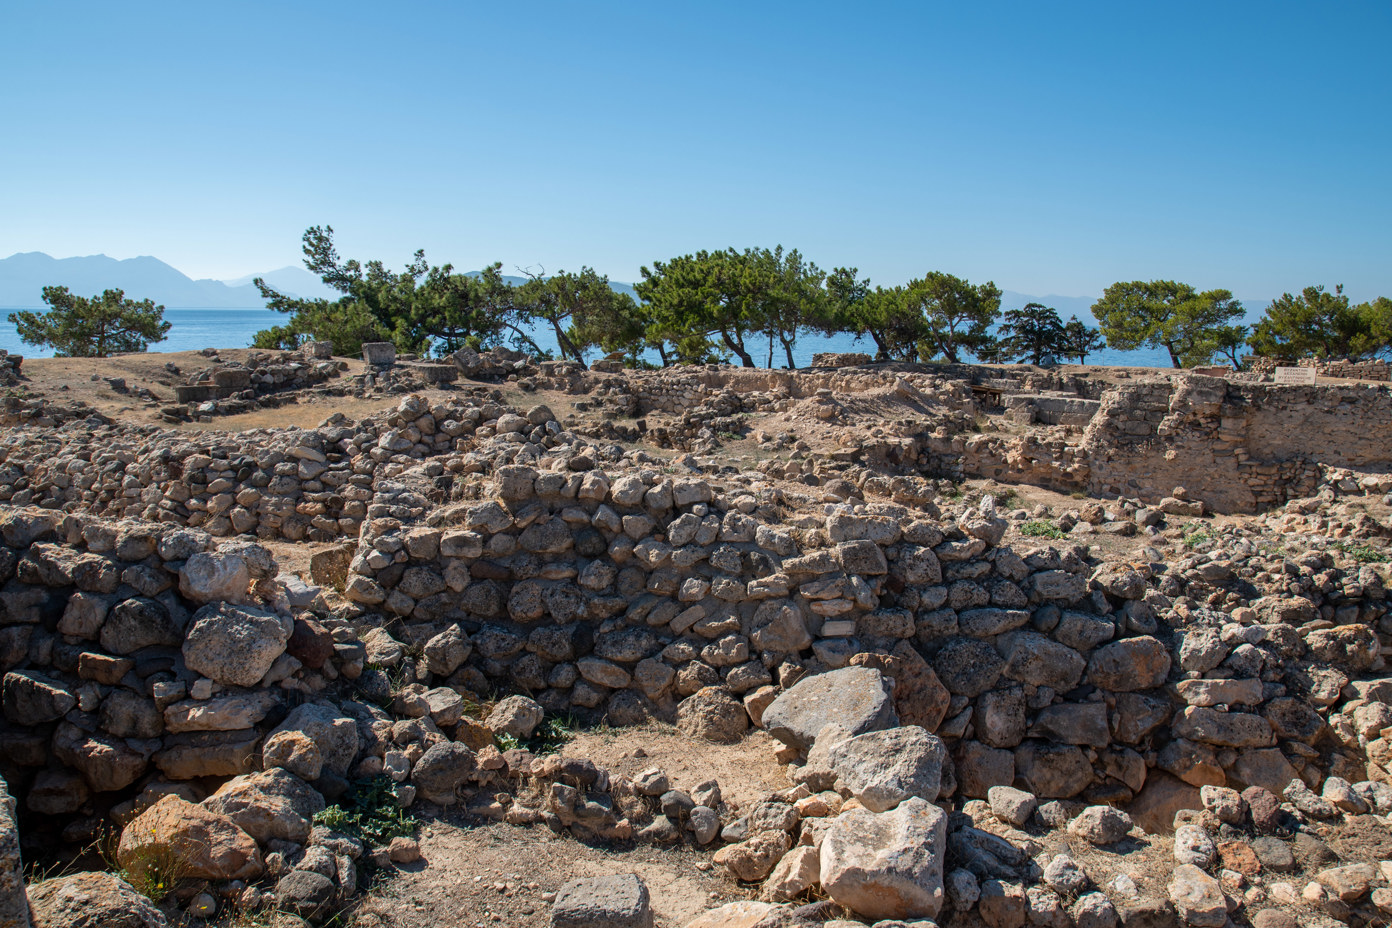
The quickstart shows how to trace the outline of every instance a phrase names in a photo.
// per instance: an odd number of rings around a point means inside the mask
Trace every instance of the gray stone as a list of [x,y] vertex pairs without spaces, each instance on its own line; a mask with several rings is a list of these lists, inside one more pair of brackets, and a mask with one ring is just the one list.
[[308,870],[292,870],[280,879],[276,888],[276,905],[281,910],[313,920],[327,913],[336,896],[336,886],[332,880],[319,873]]
[[239,555],[216,552],[199,552],[190,556],[185,562],[179,573],[180,592],[188,599],[201,604],[220,602],[240,603],[245,601],[251,580],[250,570],[245,559]]
[[524,696],[509,696],[498,702],[485,721],[485,725],[496,734],[504,733],[522,739],[528,738],[542,721],[544,717],[544,710],[536,701]]
[[840,725],[852,736],[880,730],[898,725],[892,699],[892,685],[877,669],[851,666],[804,678],[778,697],[763,713],[762,721],[770,734],[784,743],[802,750],[810,748],[820,730],[828,724]]
[[1183,921],[1194,928],[1222,928],[1228,921],[1227,907],[1221,887],[1217,880],[1192,864],[1180,864],[1174,870],[1168,887],[1169,897]]
[[183,652],[188,668],[221,683],[236,686],[255,686],[284,651],[293,629],[293,622],[285,617],[256,608],[225,603],[214,603],[202,607],[194,615],[183,644]]
[[938,914],[944,898],[943,869],[946,845],[947,817],[938,807],[916,797],[906,800],[891,812],[876,813],[860,808],[844,812],[833,821],[822,842],[820,860],[821,884],[832,900],[847,907],[863,917],[873,919],[906,918],[933,918]]
[[1027,823],[1037,807],[1038,799],[1031,793],[1008,786],[993,786],[988,791],[988,800],[993,814],[999,819],[1009,824],[1019,827]]
[[1113,844],[1125,838],[1133,826],[1131,818],[1126,813],[1108,806],[1096,805],[1087,808],[1069,823],[1068,829],[1069,833],[1082,838],[1092,844],[1102,846]]
[[641,878],[633,873],[573,880],[563,885],[557,893],[551,914],[551,928],[653,928],[653,916],[648,890]]
[[939,795],[942,767],[946,754],[942,741],[919,726],[905,726],[883,731],[870,732],[841,741],[829,750],[829,766],[838,776],[842,787],[849,790],[871,812],[885,812],[907,799],[915,796],[934,803]]
[[[9,794],[7,782],[0,777],[0,928],[29,928],[29,905],[26,900],[24,874],[16,817],[16,802]],[[151,921],[142,926],[139,922],[130,923],[130,928],[152,928],[157,922]],[[68,921],[50,921],[54,925],[66,925]],[[91,922],[92,928],[96,928],[97,922]]]
[[166,928],[168,920],[148,899],[123,880],[110,873],[95,871],[72,874],[39,882],[30,889],[27,904],[21,883],[18,898],[12,905],[0,908],[0,928],[30,928],[30,906],[32,906],[32,928]]
[[443,742],[432,745],[416,763],[411,775],[411,782],[416,787],[420,798],[438,805],[449,806],[457,801],[456,789],[467,781],[476,768],[475,754],[466,745],[456,742]]

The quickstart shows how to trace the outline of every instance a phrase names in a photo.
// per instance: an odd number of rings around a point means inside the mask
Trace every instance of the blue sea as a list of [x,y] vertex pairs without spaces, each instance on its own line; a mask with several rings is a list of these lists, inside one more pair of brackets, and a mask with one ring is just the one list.
[[[150,346],[150,350],[163,352],[194,351],[206,348],[249,348],[256,331],[286,322],[287,315],[263,308],[166,308],[164,314],[171,327],[165,340]],[[873,355],[874,345],[868,339],[857,342],[852,336],[844,334],[833,336],[808,336],[798,340],[793,356],[799,367],[808,366],[814,353],[862,351]],[[1171,367],[1168,355],[1164,350],[1145,349],[1125,352],[1106,349],[1088,357],[1088,364],[1139,367]],[[30,357],[50,357],[53,351],[23,344],[8,317],[13,308],[0,308],[0,349]],[[768,341],[755,338],[748,344],[756,364],[768,364]],[[531,335],[542,348],[555,351],[557,345],[550,328],[538,328]],[[773,367],[784,367],[787,361],[780,344],[773,353]]]

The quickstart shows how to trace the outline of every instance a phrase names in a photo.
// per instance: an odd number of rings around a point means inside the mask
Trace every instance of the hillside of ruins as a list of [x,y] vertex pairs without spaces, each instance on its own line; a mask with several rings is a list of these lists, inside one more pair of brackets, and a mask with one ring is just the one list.
[[690,365],[651,371],[534,358],[502,348],[426,362],[372,342],[351,359],[318,342],[292,352],[243,349],[88,358],[0,358],[0,776],[0,927],[737,928],[1386,926],[1392,918],[1392,578],[1392,388],[1385,363],[1193,371],[1072,366],[875,363],[866,355],[823,355],[804,371]]

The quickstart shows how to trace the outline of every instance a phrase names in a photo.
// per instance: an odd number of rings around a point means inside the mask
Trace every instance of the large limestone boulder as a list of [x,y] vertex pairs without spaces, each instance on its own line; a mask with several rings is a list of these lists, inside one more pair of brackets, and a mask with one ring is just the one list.
[[282,768],[271,768],[259,773],[237,777],[227,782],[201,804],[204,808],[229,818],[254,838],[263,843],[274,838],[306,844],[312,829],[312,817],[327,805],[322,795],[294,774]]
[[255,841],[229,818],[169,794],[142,813],[123,829],[117,852],[118,863],[128,872],[143,878],[169,876],[216,880],[256,878],[263,872],[263,861]]
[[947,818],[940,808],[914,796],[890,812],[876,813],[861,808],[842,813],[832,824],[821,844],[820,869],[822,886],[834,901],[869,919],[935,918],[942,905]]
[[[145,897],[123,880],[108,872],[84,872],[43,881],[31,887],[28,894],[33,928],[166,928],[168,923],[164,915]],[[27,916],[23,921],[7,920],[0,914],[0,926],[7,928],[31,924]]]
[[837,774],[841,786],[849,790],[871,812],[885,812],[914,795],[933,803],[937,799],[940,787],[942,767],[946,754],[942,741],[919,726],[907,726],[883,731],[871,732],[844,740],[831,747],[829,754],[830,767]]
[[828,724],[838,725],[854,736],[898,725],[892,697],[892,686],[878,669],[866,667],[850,666],[803,679],[777,698],[763,713],[762,721],[770,734],[784,743],[802,750],[810,748],[818,732]]
[[183,652],[188,668],[225,685],[250,687],[257,684],[284,650],[293,630],[293,621],[287,617],[252,607],[221,603],[214,603],[203,607],[195,613],[183,644]]

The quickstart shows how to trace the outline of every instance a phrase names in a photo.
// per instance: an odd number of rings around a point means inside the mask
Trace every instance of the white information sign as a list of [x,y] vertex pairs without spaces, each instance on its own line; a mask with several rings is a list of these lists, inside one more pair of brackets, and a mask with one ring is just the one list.
[[1310,367],[1275,367],[1274,372],[1274,379],[1277,384],[1310,385],[1315,384],[1315,369]]

